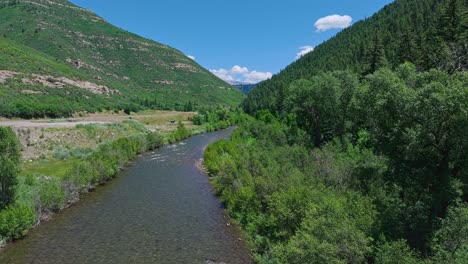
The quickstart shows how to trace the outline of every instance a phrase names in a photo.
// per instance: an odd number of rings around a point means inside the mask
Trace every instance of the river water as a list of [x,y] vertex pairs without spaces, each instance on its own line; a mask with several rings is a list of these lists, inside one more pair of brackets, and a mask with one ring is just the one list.
[[202,157],[204,148],[210,143],[229,136],[233,129],[216,132],[198,135],[177,144],[165,146],[153,152],[144,154],[133,162],[114,180],[87,195],[76,205],[55,216],[51,221],[44,223],[30,232],[26,238],[9,245],[0,252],[0,263],[121,263],[251,263],[251,259],[235,227],[230,225],[219,201],[214,194],[207,177],[195,166]]

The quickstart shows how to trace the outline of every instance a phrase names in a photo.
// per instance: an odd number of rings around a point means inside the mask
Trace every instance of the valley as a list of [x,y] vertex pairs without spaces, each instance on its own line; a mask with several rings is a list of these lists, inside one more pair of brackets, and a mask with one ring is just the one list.
[[350,2],[292,0],[267,4],[243,0],[232,3],[157,1],[141,1],[137,4],[116,0],[110,5],[100,1],[69,0],[0,0],[0,263],[103,263],[306,264],[310,263],[425,264],[468,264],[468,45],[468,0],[366,0]]

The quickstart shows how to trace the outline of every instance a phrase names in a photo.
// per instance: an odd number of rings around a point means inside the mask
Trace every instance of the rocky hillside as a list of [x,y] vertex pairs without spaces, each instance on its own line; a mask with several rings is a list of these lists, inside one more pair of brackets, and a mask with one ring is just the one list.
[[179,51],[170,47],[138,36],[113,26],[100,17],[88,10],[76,6],[65,0],[0,1],[0,108],[0,116],[40,117],[45,115],[50,116],[65,116],[78,111],[120,110],[135,111],[149,108],[190,110],[195,105],[237,105],[243,97],[239,91],[216,77]]

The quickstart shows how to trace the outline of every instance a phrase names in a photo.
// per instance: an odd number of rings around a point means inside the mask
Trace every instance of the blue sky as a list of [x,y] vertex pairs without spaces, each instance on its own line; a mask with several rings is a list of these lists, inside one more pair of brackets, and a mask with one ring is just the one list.
[[186,54],[193,56],[198,63],[226,80],[248,81],[253,82],[258,81],[278,72],[296,59],[303,46],[303,52],[310,51],[314,47],[333,36],[344,27],[370,16],[393,0],[328,0],[324,1],[304,0],[238,0],[234,1],[212,0],[141,0],[137,1],[119,0],[72,0],[73,3],[93,11],[114,25],[134,33],[171,46],[180,50]]

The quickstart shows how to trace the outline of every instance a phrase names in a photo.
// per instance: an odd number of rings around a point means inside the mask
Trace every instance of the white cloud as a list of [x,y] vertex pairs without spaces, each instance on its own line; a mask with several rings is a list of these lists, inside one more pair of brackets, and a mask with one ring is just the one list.
[[225,81],[232,84],[239,83],[250,83],[254,84],[271,78],[274,75],[270,72],[266,72],[250,71],[247,67],[243,67],[238,65],[234,65],[231,69],[214,69],[210,70],[213,74]]
[[236,81],[229,71],[225,69],[220,69],[218,70],[210,70],[210,72],[211,72],[218,77],[223,80],[229,83],[235,82]]
[[238,65],[235,65],[231,70],[232,73],[237,74],[244,74],[249,72],[248,68],[246,67],[242,67]]
[[296,59],[299,59],[304,56],[308,53],[312,52],[314,49],[314,47],[312,46],[304,46],[299,48],[300,50],[296,55]]
[[314,25],[317,29],[317,32],[321,32],[326,31],[332,29],[342,29],[346,28],[350,26],[352,22],[352,17],[348,15],[346,15],[342,16],[334,14],[336,15],[332,15],[321,18],[316,21]]
[[187,55],[187,57],[195,61],[197,59],[195,57],[191,55]]
[[258,83],[265,80],[272,78],[273,74],[270,72],[261,72],[254,71],[247,73],[244,75],[245,79],[244,82],[249,83]]

